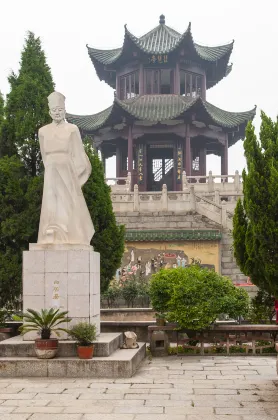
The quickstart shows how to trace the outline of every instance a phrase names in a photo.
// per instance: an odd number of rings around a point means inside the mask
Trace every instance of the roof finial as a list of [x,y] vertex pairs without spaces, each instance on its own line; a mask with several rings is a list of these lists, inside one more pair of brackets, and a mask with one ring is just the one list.
[[161,24],[165,24],[165,15],[161,14],[163,15],[160,15],[159,22]]

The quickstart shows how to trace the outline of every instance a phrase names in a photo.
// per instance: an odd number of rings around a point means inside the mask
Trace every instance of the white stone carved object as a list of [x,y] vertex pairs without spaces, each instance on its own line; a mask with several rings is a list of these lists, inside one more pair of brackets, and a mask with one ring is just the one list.
[[124,333],[125,338],[124,342],[122,346],[123,349],[135,349],[139,347],[138,343],[137,342],[137,336],[134,332],[130,331],[128,331]]
[[78,127],[65,121],[65,96],[58,92],[53,92],[48,97],[49,109],[53,122],[39,129],[39,138],[40,146],[44,167],[45,167],[43,197],[41,211],[38,239],[38,244],[70,244],[89,245],[94,233],[94,228],[82,191],[82,187],[88,179],[91,173],[91,164],[85,152]]

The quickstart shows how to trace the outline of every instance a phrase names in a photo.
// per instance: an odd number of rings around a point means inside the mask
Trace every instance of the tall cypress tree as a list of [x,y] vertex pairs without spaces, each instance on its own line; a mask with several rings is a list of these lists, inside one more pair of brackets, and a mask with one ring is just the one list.
[[38,129],[51,121],[48,108],[47,97],[54,89],[54,85],[50,69],[47,64],[44,51],[42,50],[40,38],[36,38],[32,32],[29,32],[27,36],[21,56],[20,69],[17,76],[13,71],[8,79],[10,84],[11,91],[7,96],[5,111],[5,120],[3,130],[3,142],[1,155],[7,155],[11,156],[17,152],[23,161],[27,171],[31,176],[35,176],[41,171],[41,159],[38,138]]
[[110,188],[105,181],[103,167],[97,153],[93,149],[87,140],[85,140],[85,149],[92,166],[92,172],[87,182],[83,188],[84,195],[91,215],[95,230],[91,245],[94,247],[94,250],[100,253],[101,263],[101,271],[100,275],[101,285],[101,291],[103,292],[107,289],[109,282],[115,274],[116,270],[120,267],[122,257],[124,250],[124,240],[125,230],[123,225],[117,226],[115,215],[113,211],[110,193]]
[[37,241],[37,236],[41,205],[43,178],[41,171],[41,158],[39,150],[38,129],[51,121],[48,111],[47,96],[54,90],[54,86],[50,70],[46,62],[45,55],[41,48],[40,38],[35,38],[34,34],[29,32],[21,56],[21,66],[17,76],[14,72],[9,76],[10,92],[7,97],[6,105],[4,109],[4,118],[1,112],[3,101],[0,97],[0,122],[1,126],[0,141],[0,308],[5,305],[12,304],[13,299],[18,296],[21,290],[21,277],[22,251],[28,249],[28,243]]
[[243,188],[244,198],[243,202],[238,202],[235,210],[233,234],[235,258],[243,273],[251,277],[252,282],[278,299],[278,176],[278,121],[273,121],[262,112],[261,118],[260,141],[256,137],[253,125],[249,123],[246,130],[246,138],[244,144],[245,155],[247,163],[247,171],[243,170]]
[[0,131],[4,120],[4,99],[2,94],[0,90]]

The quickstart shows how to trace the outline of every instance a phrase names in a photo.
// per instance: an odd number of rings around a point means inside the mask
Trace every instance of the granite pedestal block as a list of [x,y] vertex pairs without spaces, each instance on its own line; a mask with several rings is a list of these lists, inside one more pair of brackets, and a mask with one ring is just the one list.
[[[30,244],[30,250],[23,252],[23,311],[29,308],[37,310],[54,308],[58,308],[69,312],[68,316],[73,319],[69,325],[60,325],[67,328],[76,323],[82,321],[90,322],[96,324],[98,333],[100,333],[100,257],[99,253],[93,251],[91,247],[82,246],[66,245],[52,246],[48,245]],[[32,340],[38,336],[34,333],[29,333],[24,335],[24,340]],[[67,338],[63,332],[62,338]]]

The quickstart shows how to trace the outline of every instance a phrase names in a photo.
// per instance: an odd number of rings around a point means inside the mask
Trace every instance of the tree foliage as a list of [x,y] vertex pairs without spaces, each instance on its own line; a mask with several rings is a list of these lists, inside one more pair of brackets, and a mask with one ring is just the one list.
[[245,290],[235,287],[230,279],[221,276],[213,271],[194,264],[186,268],[164,269],[153,275],[150,284],[150,293],[153,309],[159,312],[167,312],[166,317],[168,321],[177,322],[180,329],[185,328],[195,330],[200,330],[208,327],[216,320],[218,316],[224,313],[233,318],[247,314],[249,306],[249,297]]
[[249,315],[251,322],[258,324],[265,322],[271,324],[276,311],[275,310],[275,301],[274,297],[267,292],[263,290],[259,289],[257,295],[251,300],[250,311]]
[[115,274],[121,263],[122,256],[124,251],[124,237],[125,233],[124,226],[117,225],[110,194],[110,187],[105,183],[103,167],[98,155],[90,145],[87,140],[85,144],[85,149],[92,166],[92,172],[87,182],[83,188],[84,195],[94,224],[95,232],[91,243],[95,251],[100,252],[101,264],[101,291],[103,292],[107,289],[109,282]]
[[14,299],[18,297],[21,292],[22,262],[22,251],[28,249],[28,242],[36,242],[40,211],[40,202],[42,191],[42,177],[29,178],[26,174],[24,166],[18,157],[14,156],[10,158],[6,156],[0,160],[0,308],[8,305],[12,306]]
[[5,118],[0,149],[0,156],[6,155],[11,156],[18,153],[25,165],[26,169],[30,175],[35,176],[40,172],[41,166],[41,159],[38,138],[38,131],[40,127],[50,122],[47,99],[48,95],[54,90],[54,85],[50,69],[46,62],[45,54],[41,46],[40,38],[36,38],[32,32],[29,32],[27,36],[21,56],[20,69],[18,75],[13,72],[9,75],[10,92],[7,96],[5,111]]
[[244,198],[243,202],[238,202],[235,210],[233,234],[234,242],[234,254],[237,262],[243,273],[251,278],[253,283],[274,296],[278,297],[278,219],[277,215],[278,201],[278,121],[273,121],[262,112],[261,119],[260,140],[256,137],[253,125],[249,123],[246,130],[246,138],[244,142],[244,147],[247,164],[247,171],[243,170],[243,188]]

